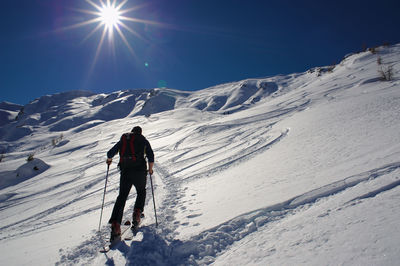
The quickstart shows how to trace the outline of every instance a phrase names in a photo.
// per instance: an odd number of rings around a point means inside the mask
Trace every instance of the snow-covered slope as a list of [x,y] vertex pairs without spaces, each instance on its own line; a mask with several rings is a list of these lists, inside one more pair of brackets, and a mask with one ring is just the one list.
[[[334,68],[316,68],[304,73],[233,82],[194,92],[185,92],[169,89],[135,90],[104,94],[76,91],[42,97],[20,108],[5,102],[0,109],[7,117],[0,126],[0,151],[3,155],[0,164],[0,264],[5,265],[91,264],[96,265],[191,265],[202,264],[229,265],[303,265],[350,264],[397,265],[400,258],[399,246],[400,234],[397,228],[399,218],[400,178],[400,45],[377,48],[378,53],[365,52],[349,56]],[[119,175],[115,164],[111,166],[101,231],[97,233],[106,173],[105,154],[124,132],[128,131],[135,125],[141,125],[155,152],[156,158],[155,173],[153,177],[158,218],[160,225],[156,228],[151,194],[148,190],[144,224],[133,241],[126,241],[105,255],[97,252],[110,231],[106,224],[118,192]],[[392,81],[381,81],[379,71],[391,66]],[[135,195],[133,190],[125,208],[125,217],[130,218]]]
[[6,102],[1,102],[0,105],[0,126],[6,125],[7,124],[11,122],[16,118],[19,111],[19,110],[23,107],[19,105]]

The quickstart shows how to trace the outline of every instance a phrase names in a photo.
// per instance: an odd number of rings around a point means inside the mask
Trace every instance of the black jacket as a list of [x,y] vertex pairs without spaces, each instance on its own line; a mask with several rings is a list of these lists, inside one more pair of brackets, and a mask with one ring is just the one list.
[[[142,158],[147,157],[148,161],[150,162],[154,162],[154,154],[150,144],[146,138],[142,135],[140,134],[136,134],[134,135],[135,139],[134,142],[135,152],[136,156],[138,156]],[[107,157],[109,158],[113,158],[118,151],[121,157],[121,151],[123,143],[122,138],[121,136],[121,138],[107,153]],[[129,133],[127,134],[131,134],[133,133]]]

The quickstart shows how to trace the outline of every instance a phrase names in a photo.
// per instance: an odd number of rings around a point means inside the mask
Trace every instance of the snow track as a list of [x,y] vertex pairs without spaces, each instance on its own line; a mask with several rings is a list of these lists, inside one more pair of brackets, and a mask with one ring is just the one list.
[[[139,239],[119,246],[118,250],[127,260],[127,265],[197,265],[210,264],[233,245],[247,236],[257,232],[288,217],[299,214],[312,207],[316,202],[330,200],[339,200],[335,195],[344,193],[352,187],[359,186],[363,183],[369,183],[375,179],[383,179],[393,172],[400,173],[400,161],[361,173],[308,192],[283,202],[241,215],[184,241],[174,239],[171,233],[171,225],[175,222],[170,215],[162,220],[160,228],[156,229],[153,224],[141,227],[140,231],[142,235]],[[349,203],[356,204],[358,201],[372,197],[396,187],[400,184],[399,180],[395,180],[384,186],[374,189],[368,193],[344,202],[339,203],[337,209],[345,208]],[[88,248],[99,242],[94,239],[83,244],[76,251],[82,256],[83,250],[87,249],[84,256],[97,254]],[[62,263],[71,262],[73,258],[72,254],[64,256]],[[167,201],[168,207],[175,202]],[[108,263],[113,261],[112,256],[108,258]],[[328,213],[333,210],[324,210]]]
[[[369,182],[374,179],[383,178],[390,173],[395,172],[400,173],[400,162],[397,162],[343,179],[339,181],[308,192],[278,204],[244,214],[217,226],[185,241],[172,240],[161,232],[153,227],[149,227],[143,228],[143,240],[140,242],[133,243],[128,256],[132,265],[139,261],[145,265],[199,265],[212,263],[218,255],[226,250],[236,242],[242,240],[248,235],[256,232],[261,228],[269,224],[304,211],[312,206],[315,202],[333,197],[339,193],[346,193],[347,190],[364,182]],[[350,201],[356,201],[377,195],[400,185],[399,179]],[[343,207],[349,203],[342,203]]]

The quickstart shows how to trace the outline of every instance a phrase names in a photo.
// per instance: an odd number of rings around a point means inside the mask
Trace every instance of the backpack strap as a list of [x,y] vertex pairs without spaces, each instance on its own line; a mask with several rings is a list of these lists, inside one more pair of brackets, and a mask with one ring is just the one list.
[[122,142],[122,144],[120,156],[122,158],[124,156],[126,149],[127,143],[127,139],[126,134],[123,134],[121,138]]
[[[121,162],[129,158],[130,160],[131,158],[133,162],[136,162],[136,157],[134,143],[135,139],[135,135],[134,134],[126,133],[122,135],[121,139],[122,145],[121,144],[120,158],[120,162]],[[127,147],[128,145],[128,141],[129,143],[130,155],[125,156]]]
[[133,161],[135,162],[136,160],[135,150],[134,145],[134,141],[135,137],[132,133],[131,137],[130,142],[131,156]]

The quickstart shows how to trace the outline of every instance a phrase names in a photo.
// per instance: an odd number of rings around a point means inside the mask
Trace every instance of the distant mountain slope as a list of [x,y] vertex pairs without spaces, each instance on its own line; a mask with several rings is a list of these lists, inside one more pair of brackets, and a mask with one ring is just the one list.
[[5,102],[1,102],[0,105],[0,127],[10,123],[10,122],[14,121],[22,107],[21,105]]
[[[89,127],[96,125],[101,122],[141,115],[149,116],[156,113],[181,108],[194,108],[204,111],[210,111],[227,114],[246,109],[263,100],[284,94],[292,90],[320,80],[331,72],[344,71],[368,60],[373,57],[377,63],[377,55],[368,52],[362,55],[358,54],[349,56],[335,67],[321,67],[312,69],[305,73],[257,79],[251,79],[219,85],[198,91],[188,92],[164,88],[160,88],[145,90],[135,90],[119,91],[108,94],[96,94],[85,91],[70,91],[41,97],[24,106],[7,103],[0,104],[0,141],[13,141],[18,140],[34,132],[34,128],[41,127],[47,127],[50,132],[60,132],[74,128],[78,130],[88,129],[88,125],[78,128],[90,121],[94,121]],[[379,79],[378,71],[390,65],[390,61],[386,64],[375,66],[370,78],[363,82],[372,82]],[[379,56],[382,57],[392,49],[396,49],[397,45],[382,51]],[[2,143],[0,147],[7,150]],[[355,76],[347,78],[358,78]]]

